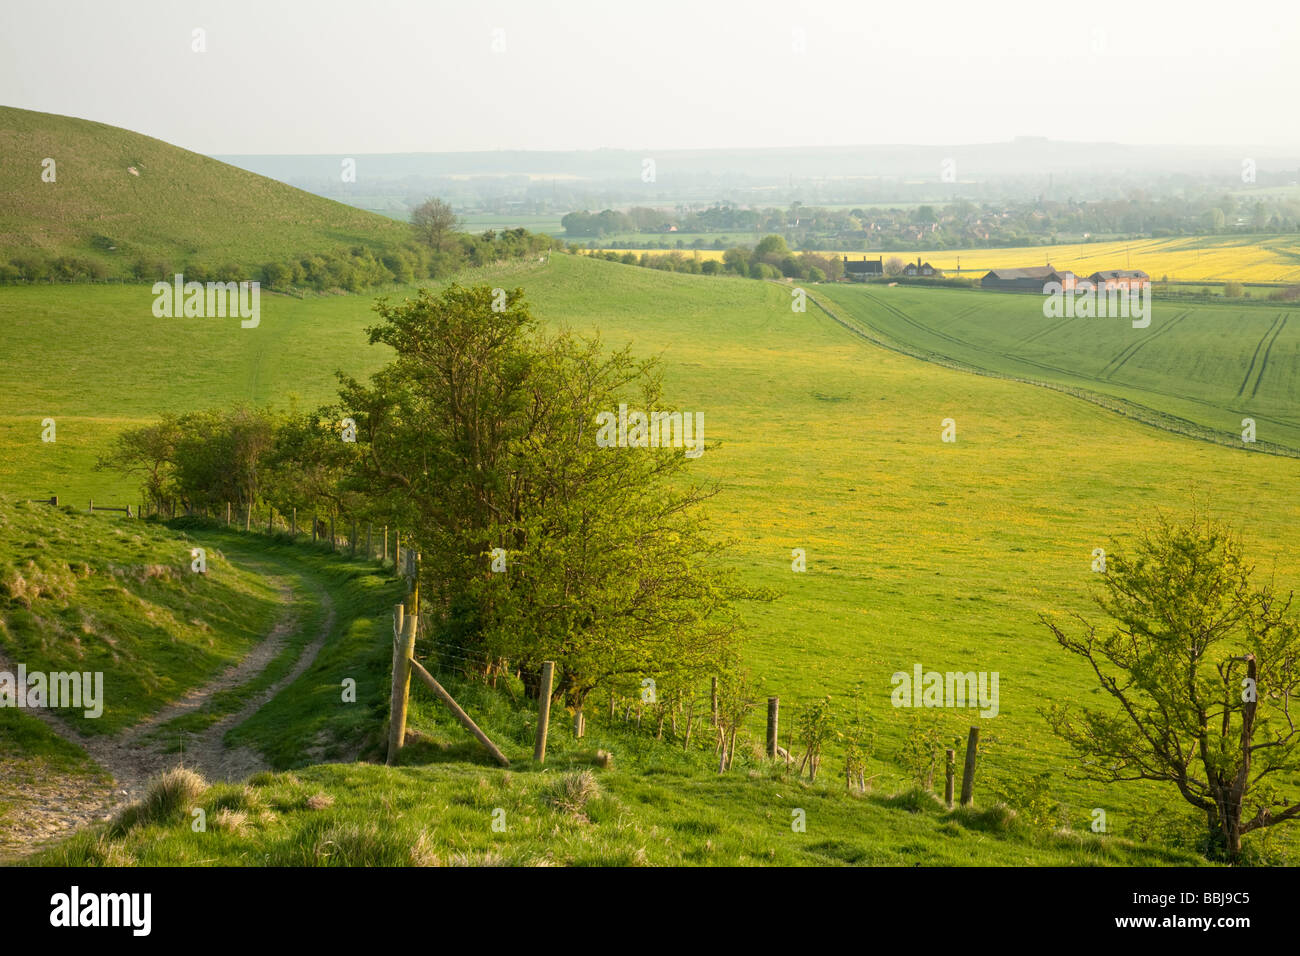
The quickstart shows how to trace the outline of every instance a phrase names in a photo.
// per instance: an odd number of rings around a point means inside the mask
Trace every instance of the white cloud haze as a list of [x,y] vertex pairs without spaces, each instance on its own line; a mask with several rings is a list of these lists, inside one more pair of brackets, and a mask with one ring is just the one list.
[[[400,2],[396,0],[59,2],[8,2],[0,12],[0,104],[74,115],[125,127],[205,153],[354,153],[493,149],[684,148],[986,142],[1033,134],[1064,140],[1293,146],[1300,142],[1293,116],[1300,80],[1292,52],[1300,46],[1300,8],[1291,0],[1246,4],[1106,2],[1062,5],[1029,3],[735,2]],[[206,30],[206,54],[190,51],[194,28]],[[491,50],[496,29],[504,30],[505,52]]]

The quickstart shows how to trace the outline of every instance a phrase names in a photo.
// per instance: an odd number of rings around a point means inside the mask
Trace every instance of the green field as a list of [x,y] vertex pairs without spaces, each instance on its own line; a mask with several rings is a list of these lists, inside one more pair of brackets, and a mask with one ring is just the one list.
[[561,215],[541,215],[523,214],[519,215],[503,214],[467,213],[461,217],[461,228],[466,232],[475,234],[490,230],[499,231],[515,228],[524,228],[531,232],[542,233],[562,238],[564,231],[560,223]]
[[1271,308],[1222,305],[1186,305],[1157,298],[1153,301],[1150,327],[1137,329],[1125,318],[1046,318],[1042,296],[912,287],[824,285],[814,291],[839,315],[878,340],[933,361],[1068,388],[1165,427],[1241,447],[1242,418],[1254,418],[1257,428],[1256,449],[1300,453],[1300,311],[1291,306]]
[[[1175,803],[1150,787],[1104,788],[1063,779],[1074,760],[1049,733],[1039,710],[1050,700],[1095,700],[1093,681],[1035,619],[1041,610],[1088,610],[1090,550],[1124,538],[1157,511],[1184,515],[1197,502],[1244,529],[1250,552],[1287,587],[1300,579],[1289,537],[1300,508],[1290,493],[1300,462],[1189,439],[1057,391],[926,363],[855,337],[817,309],[793,314],[788,289],[769,283],[660,273],[577,257],[553,256],[547,265],[519,266],[484,281],[520,284],[544,322],[603,332],[606,342],[664,356],[670,400],[683,409],[704,411],[709,449],[692,468],[723,485],[709,512],[719,534],[736,539],[731,558],[751,583],[772,586],[784,595],[776,603],[748,609],[747,657],[765,692],[780,695],[787,710],[821,695],[859,699],[878,726],[877,786],[886,792],[907,784],[897,756],[910,716],[889,706],[890,674],[921,662],[927,669],[999,671],[1001,712],[990,721],[968,712],[924,712],[953,734],[978,721],[989,741],[980,780],[989,793],[1031,771],[1049,769],[1073,826],[1084,827],[1092,807],[1106,807],[1115,833],[1149,837]],[[125,421],[238,400],[284,402],[291,392],[308,404],[330,397],[335,367],[362,373],[383,363],[381,350],[362,345],[369,298],[267,299],[256,331],[199,320],[153,320],[133,288],[9,289],[0,299],[0,319],[16,330],[15,357],[0,369],[0,384],[22,400],[2,433],[5,490],[129,496],[130,483],[89,469],[94,454]],[[88,337],[68,333],[89,327],[136,342],[129,364],[112,360]],[[913,303],[933,294],[969,307],[1010,297],[900,289]],[[43,414],[60,418],[58,449],[38,442]],[[807,549],[808,573],[790,571],[791,548]],[[957,421],[957,443],[940,442],[941,420]],[[836,305],[859,289],[829,291]],[[1253,326],[1240,336],[1254,348]],[[893,312],[868,311],[874,323]],[[1259,394],[1273,395],[1270,375]]]

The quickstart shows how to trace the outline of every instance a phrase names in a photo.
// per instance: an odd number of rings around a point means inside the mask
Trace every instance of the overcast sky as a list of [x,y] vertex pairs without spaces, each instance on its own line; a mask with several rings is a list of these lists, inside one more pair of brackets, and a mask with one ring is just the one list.
[[[0,8],[0,104],[102,120],[204,153],[358,153],[498,149],[649,149],[990,142],[1027,134],[1072,140],[1300,146],[1296,107],[1300,90],[1300,4],[1295,0],[1253,0],[1236,4],[1188,2],[849,2],[516,0],[251,0],[4,0]],[[193,52],[195,29],[205,30],[206,53]]]

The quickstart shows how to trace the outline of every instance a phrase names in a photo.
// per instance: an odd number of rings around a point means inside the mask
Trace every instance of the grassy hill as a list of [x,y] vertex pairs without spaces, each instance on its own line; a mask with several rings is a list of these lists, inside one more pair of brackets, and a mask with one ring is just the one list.
[[[403,242],[409,235],[408,227],[389,218],[358,210],[131,131],[86,120],[0,106],[0,261],[35,253],[47,259],[70,256],[96,264],[100,275],[112,278],[132,275],[142,263],[150,274],[198,267],[246,274],[263,262],[357,246],[378,250]],[[42,181],[43,160],[54,159],[55,182]]]
[[[192,572],[190,549],[199,543],[149,522],[4,499],[0,505],[0,653],[34,671],[101,671],[112,675],[102,716],[91,719],[74,710],[60,716],[84,734],[111,734],[133,724],[242,657],[270,629],[280,609],[276,593],[262,575],[231,564],[219,550],[209,552],[207,575]],[[21,713],[0,708],[0,720]]]
[[[27,709],[0,708],[0,858],[42,835],[40,827],[72,803],[87,820],[112,802],[104,769],[88,755],[130,733],[140,746],[169,752],[261,700],[278,682],[285,681],[313,637],[324,643],[311,665],[267,705],[229,730],[230,745],[252,747],[270,766],[291,767],[322,759],[351,758],[379,737],[387,711],[388,623],[380,619],[401,596],[402,584],[376,564],[178,519],[169,526],[107,513],[91,514],[0,498],[0,669],[12,674],[20,662],[29,672],[102,672],[102,716],[88,717],[76,707],[43,712],[59,722],[55,727]],[[211,695],[199,691],[245,659],[256,646],[272,650],[240,681],[219,682]],[[338,687],[345,675],[357,681],[357,704],[340,707]],[[206,549],[207,575],[191,570],[191,547]],[[175,708],[187,700],[200,706]]]

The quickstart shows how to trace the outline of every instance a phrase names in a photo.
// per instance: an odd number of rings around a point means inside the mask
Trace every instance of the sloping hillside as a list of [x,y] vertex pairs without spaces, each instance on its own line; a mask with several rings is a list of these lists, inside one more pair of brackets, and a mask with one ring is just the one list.
[[[149,778],[180,761],[217,779],[238,779],[265,766],[294,766],[315,760],[354,757],[386,713],[387,622],[372,620],[400,595],[401,582],[374,562],[352,561],[306,545],[298,547],[179,519],[170,526],[106,513],[91,514],[0,497],[0,860],[25,853],[72,827],[99,819],[113,806],[140,796]],[[358,706],[345,708],[322,705],[336,699],[341,673],[358,680]],[[78,688],[55,692],[56,675],[76,673]],[[194,573],[191,548],[204,548],[207,573]],[[44,704],[34,708],[31,687],[46,687]]]
[[231,265],[245,271],[265,261],[362,246],[376,252],[407,240],[407,227],[388,218],[358,210],[140,134],[88,120],[0,106],[0,264],[25,256],[78,258],[96,266],[90,277],[127,277],[201,265],[212,271]]

